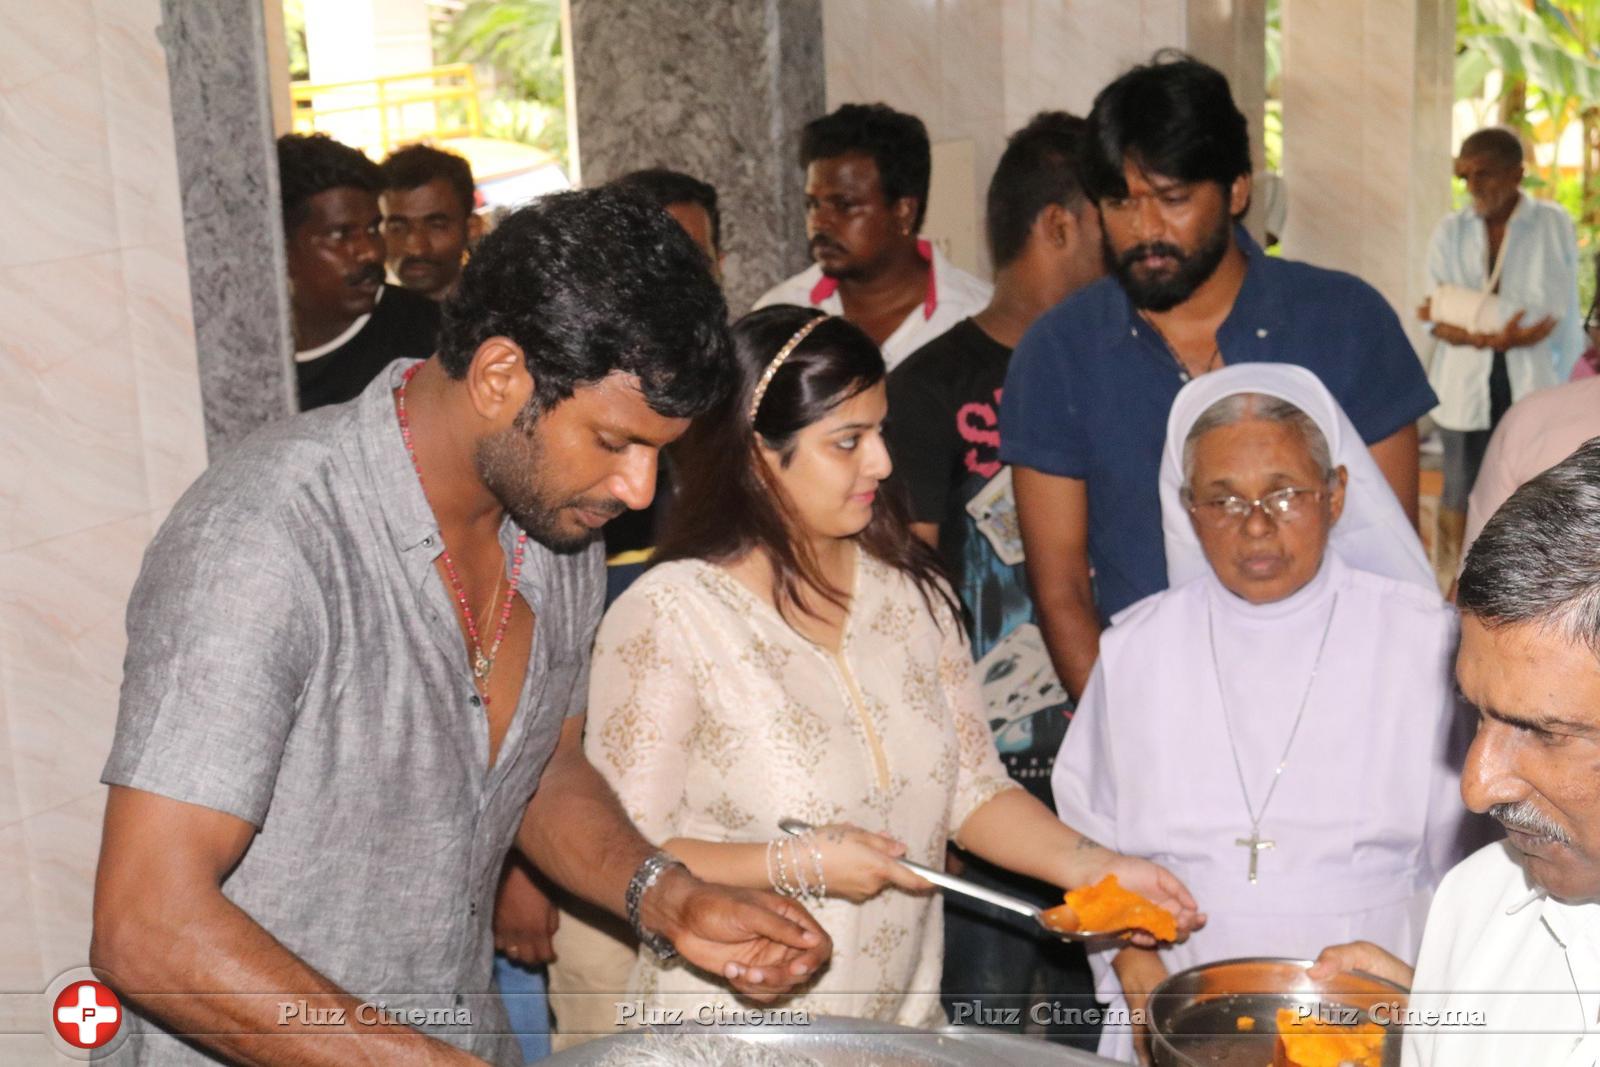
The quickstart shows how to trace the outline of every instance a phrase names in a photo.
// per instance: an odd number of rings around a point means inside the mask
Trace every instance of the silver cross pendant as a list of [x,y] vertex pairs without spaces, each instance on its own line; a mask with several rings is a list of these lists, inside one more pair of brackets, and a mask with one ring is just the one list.
[[1272,840],[1260,838],[1258,827],[1253,829],[1250,837],[1236,839],[1236,845],[1250,849],[1250,854],[1248,868],[1248,880],[1253,884],[1258,883],[1258,861],[1261,851],[1272,848],[1276,845]]

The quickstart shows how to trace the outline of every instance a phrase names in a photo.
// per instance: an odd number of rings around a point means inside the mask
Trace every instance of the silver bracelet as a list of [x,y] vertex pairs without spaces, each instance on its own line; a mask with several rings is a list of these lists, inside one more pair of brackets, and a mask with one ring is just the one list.
[[779,891],[774,859],[778,840],[774,839],[767,843],[766,852],[766,871],[769,883],[774,891]]
[[677,956],[677,950],[668,939],[659,933],[646,930],[640,916],[641,903],[644,896],[664,872],[674,867],[687,869],[683,863],[664,851],[657,851],[645,859],[634,872],[625,892],[626,917],[637,939],[661,960],[669,960]]
[[822,855],[814,832],[805,834],[804,839],[808,845],[814,863],[817,879],[817,886],[811,898],[816,902],[820,902],[826,897],[826,885],[825,881]]
[[[801,889],[791,876],[791,869],[794,865],[794,859],[791,840],[785,838],[776,840],[775,856],[777,877],[774,882],[775,889],[782,895],[791,898],[797,898]],[[790,848],[789,861],[785,860],[785,848]]]
[[789,849],[790,860],[793,868],[795,885],[795,899],[806,900],[811,897],[811,887],[807,878],[803,856],[800,851],[799,840],[791,837],[787,842]]

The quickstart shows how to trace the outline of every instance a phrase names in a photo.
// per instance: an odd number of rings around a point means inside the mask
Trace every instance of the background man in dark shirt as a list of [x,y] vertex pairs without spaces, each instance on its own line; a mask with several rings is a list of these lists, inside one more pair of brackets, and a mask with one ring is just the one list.
[[[668,212],[704,253],[716,279],[722,281],[721,220],[716,189],[709,184],[684,173],[663,168],[652,168],[630,172],[609,183],[610,187],[638,195]],[[604,531],[608,560],[608,604],[643,570],[647,551],[654,545],[655,535],[670,499],[669,465],[664,461],[659,471],[656,495],[650,507],[623,515],[609,523]]]
[[1088,286],[1039,319],[1019,345],[1008,373],[1002,410],[1002,459],[1011,464],[1028,570],[1042,629],[1058,674],[1070,692],[1079,694],[1097,657],[1100,628],[1115,613],[1167,585],[1157,482],[1167,416],[1178,390],[1192,377],[1237,361],[1296,363],[1317,373],[1353,421],[1413,523],[1417,505],[1417,420],[1436,402],[1397,315],[1372,287],[1350,275],[1266,256],[1237,222],[1249,205],[1252,181],[1247,126],[1221,73],[1183,55],[1159,54],[1151,64],[1135,68],[1100,91],[1090,115],[1082,180],[1101,211],[1105,247],[1115,276]]
[[468,249],[482,234],[482,220],[474,212],[476,193],[470,163],[462,156],[420,143],[396,150],[381,165],[383,188],[381,202],[388,271],[404,288],[435,301],[441,301],[456,287]]
[[[998,408],[1012,349],[1035,319],[1072,292],[1104,274],[1098,211],[1084,194],[1076,172],[1085,121],[1061,112],[1044,112],[1011,137],[986,194],[986,230],[996,279],[991,303],[909,357],[889,378],[889,419],[886,430],[898,480],[910,491],[915,532],[940,549],[970,616],[973,653],[989,667],[985,694],[997,746],[1012,776],[1050,804],[1049,775],[1070,713],[1040,641],[1021,563],[1009,469],[1001,464]],[[1043,943],[1004,918],[952,897],[946,904],[946,947],[943,983],[947,1003],[983,997],[988,1007],[1027,1009],[1034,990],[1091,995],[1093,983],[1081,951]],[[964,855],[966,875],[1051,904],[1058,895]],[[1043,670],[1029,685],[1020,685],[1033,670]]]
[[636,193],[657,204],[671,215],[706,255],[719,282],[722,278],[723,256],[721,241],[721,220],[716,189],[708,183],[685,173],[661,167],[633,171],[610,182],[612,187]]
[[277,144],[298,388],[301,410],[352,400],[395,358],[423,358],[432,353],[439,329],[439,310],[435,303],[384,282],[385,246],[380,232],[381,216],[378,197],[383,182],[379,168],[359,151],[321,134],[287,134]]

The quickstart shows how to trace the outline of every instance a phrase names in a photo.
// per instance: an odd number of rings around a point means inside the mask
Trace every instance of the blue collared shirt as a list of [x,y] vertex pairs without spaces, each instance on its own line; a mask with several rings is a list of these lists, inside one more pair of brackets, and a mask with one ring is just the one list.
[[[1089,513],[1088,547],[1101,619],[1167,586],[1157,483],[1168,413],[1183,382],[1173,358],[1158,334],[1141,318],[1113,276],[1081,289],[1040,318],[1022,339],[1009,367],[1001,408],[1001,456],[1005,462],[1087,482]],[[1241,227],[1234,234],[1247,259],[1247,276],[1216,337],[1224,363],[1279,362],[1300,365],[1318,374],[1368,444],[1383,440],[1432,409],[1436,399],[1396,314],[1376,290],[1352,275],[1267,256]]]

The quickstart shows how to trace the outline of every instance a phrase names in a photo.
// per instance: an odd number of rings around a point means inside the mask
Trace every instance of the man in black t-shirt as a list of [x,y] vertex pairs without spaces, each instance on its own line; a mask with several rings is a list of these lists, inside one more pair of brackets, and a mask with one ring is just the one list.
[[380,169],[360,152],[321,134],[281,136],[277,144],[300,410],[352,400],[395,358],[425,358],[433,353],[441,321],[436,303],[384,282],[384,248],[378,197],[383,183]]
[[[1022,562],[1022,549],[1008,469],[999,460],[998,403],[1012,350],[1033,320],[1078,288],[1104,274],[1098,213],[1078,184],[1075,162],[1084,122],[1063,113],[1046,111],[1011,137],[987,192],[987,230],[996,285],[990,304],[913,354],[890,375],[887,434],[897,477],[910,492],[915,533],[940,549],[970,615],[970,633],[995,741],[1013,778],[1051,804],[1050,773],[1071,712],[1067,695],[1057,681],[1035,622]],[[954,901],[947,905],[944,991],[947,1008],[957,1020],[981,996],[991,1008],[1019,1010],[1018,1024],[1028,1020],[1035,993],[1083,995],[1076,1007],[1092,1007],[1086,965],[1080,952],[1049,945],[982,910]],[[1053,905],[1060,896],[962,854],[967,875]],[[1093,1048],[1090,1034],[1053,1027],[1053,1033]],[[1001,1019],[1003,1014],[971,1012],[967,1018]]]
[[[609,188],[634,194],[667,211],[703,252],[717,281],[722,282],[721,218],[717,191],[713,186],[690,175],[661,167],[632,171],[607,183]],[[618,596],[643,572],[670,504],[672,492],[668,457],[664,452],[658,465],[656,493],[649,507],[628,512],[605,524],[604,533],[608,562],[607,605]]]

